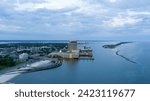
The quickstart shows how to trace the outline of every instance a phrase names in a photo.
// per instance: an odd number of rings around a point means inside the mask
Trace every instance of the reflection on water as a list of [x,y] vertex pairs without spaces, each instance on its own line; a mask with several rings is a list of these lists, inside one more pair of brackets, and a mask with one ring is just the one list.
[[64,62],[68,62],[66,63],[71,64],[74,65],[75,64],[80,60],[76,59],[64,59]]
[[[26,83],[31,84],[35,83],[50,84],[74,84],[72,83],[79,84],[83,84],[81,83],[88,84],[120,84],[124,83],[127,84],[131,84],[150,83],[150,77],[149,79],[150,73],[150,62],[149,64],[150,57],[149,50],[150,52],[150,47],[148,47],[150,43],[131,43],[118,45],[118,42],[99,42],[95,41],[97,42],[92,42],[88,43],[88,47],[89,46],[93,49],[93,53],[94,59],[90,59],[82,58],[78,60],[64,60],[62,66],[59,67],[54,69],[23,74],[15,76],[15,78],[9,79],[9,82],[16,83]],[[112,45],[112,44],[117,46],[118,47],[114,46],[115,48],[111,49],[105,48],[101,46],[108,45]]]
[[79,61],[78,59],[65,59],[64,62],[65,63],[69,66],[67,67],[74,70],[77,66]]

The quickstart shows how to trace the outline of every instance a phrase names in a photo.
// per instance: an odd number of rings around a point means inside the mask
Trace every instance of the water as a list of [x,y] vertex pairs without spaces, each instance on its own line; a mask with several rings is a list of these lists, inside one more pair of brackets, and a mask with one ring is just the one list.
[[[149,48],[150,43],[146,42],[139,42],[124,44],[120,45],[113,49],[107,49],[102,47],[103,45],[108,44],[115,44],[119,42],[102,42],[104,41],[98,42],[94,42],[90,41],[90,42],[84,45],[89,46],[93,49],[94,60],[81,60],[69,62],[65,61],[62,66],[58,68],[41,71],[29,73],[20,74],[15,77],[10,79],[9,82],[13,83],[22,84],[150,84],[150,56],[149,51],[150,53],[150,46]],[[116,54],[117,51],[119,51],[119,55]]]

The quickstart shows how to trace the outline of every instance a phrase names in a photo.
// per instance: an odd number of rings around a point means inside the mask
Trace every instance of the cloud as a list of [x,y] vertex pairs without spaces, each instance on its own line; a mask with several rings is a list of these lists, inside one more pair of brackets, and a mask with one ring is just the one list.
[[82,3],[82,5],[77,9],[72,13],[74,13],[83,14],[89,16],[95,16],[96,17],[103,14],[108,12],[109,10],[109,9],[100,4],[90,4],[89,2],[86,2]]
[[[143,33],[147,33],[148,36],[149,29],[150,23],[149,25],[150,19],[150,8],[149,6],[150,2],[146,0],[137,0],[139,1],[131,0],[4,0],[0,2],[0,31],[7,32],[8,37],[11,32],[12,32],[14,36],[17,35],[17,37],[21,36],[20,32],[21,33],[27,33],[24,35],[27,39],[32,36],[36,36],[39,38],[46,38],[51,37],[56,38],[64,36],[69,39],[69,38],[77,36],[81,36],[81,38],[86,39],[86,37],[93,36],[93,38],[99,38],[111,36],[115,37],[119,35],[122,36],[126,35],[130,36],[130,33]],[[0,36],[2,39],[2,34]]]
[[124,28],[128,26],[137,26],[139,24],[144,24],[144,23],[146,24],[145,20],[150,19],[150,12],[148,11],[140,11],[128,9],[127,10],[121,11],[116,13],[116,15],[114,15],[111,17],[105,18],[107,19],[103,20],[103,26],[107,27],[106,26],[113,28],[114,26],[114,28],[117,27],[124,27]]
[[20,2],[15,3],[15,10],[20,11],[30,11],[28,12],[36,11],[40,9],[56,10],[57,10],[73,7],[78,5],[79,2],[80,4],[80,0],[68,0],[70,1],[66,0],[52,0],[54,1],[50,0],[52,1],[48,0],[43,0],[45,1],[35,3],[31,2],[20,3]]
[[17,2],[13,5],[15,5],[14,9],[17,11],[23,11],[21,12],[25,11],[30,12],[35,12],[42,9],[45,10],[57,11],[69,9],[74,9],[74,11],[68,12],[65,14],[71,15],[69,14],[77,13],[81,14],[90,15],[106,12],[108,11],[108,9],[104,7],[100,4],[98,4],[94,3],[94,4],[88,1],[78,0],[55,0],[51,1],[49,0],[45,0],[41,2],[35,2],[37,3],[31,2],[25,2],[23,3]]
[[131,16],[140,16],[138,15],[149,16],[150,14],[150,12],[148,11],[137,11],[127,10],[127,14]]
[[110,27],[124,27],[130,25],[134,25],[144,20],[141,18],[137,18],[127,15],[128,16],[121,15],[117,15],[119,16],[113,17],[109,20],[107,21],[103,21],[104,25],[106,25]]
[[19,32],[23,29],[19,26],[13,25],[9,25],[1,24],[0,22],[0,31],[11,32]]
[[119,0],[108,0],[112,3],[114,3],[118,1]]

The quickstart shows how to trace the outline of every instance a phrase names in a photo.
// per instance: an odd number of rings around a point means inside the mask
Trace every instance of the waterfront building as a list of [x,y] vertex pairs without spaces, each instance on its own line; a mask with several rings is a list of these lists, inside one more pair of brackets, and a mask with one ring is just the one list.
[[85,56],[92,57],[93,56],[92,51],[91,49],[82,49],[84,50],[80,50],[79,53],[80,56]]
[[69,41],[68,46],[68,51],[71,52],[76,52],[77,50],[77,41]]
[[67,52],[64,48],[64,50],[60,50],[59,52],[53,52],[48,55],[48,57],[53,58],[61,58],[59,57],[69,59],[76,59],[74,58],[78,59],[79,57],[79,50],[77,48],[77,41],[69,41],[68,45],[68,49]]
[[78,59],[79,57],[79,51],[77,52],[54,52],[49,54],[48,57],[53,58],[60,58],[73,59]]
[[68,51],[61,50],[58,52],[53,52],[49,54],[48,55],[49,58],[58,58],[73,59],[77,59],[81,56],[85,56],[92,57],[93,55],[92,54],[92,50],[88,49],[85,49],[81,50],[80,48],[80,51],[77,47],[77,41],[69,41],[68,46]]

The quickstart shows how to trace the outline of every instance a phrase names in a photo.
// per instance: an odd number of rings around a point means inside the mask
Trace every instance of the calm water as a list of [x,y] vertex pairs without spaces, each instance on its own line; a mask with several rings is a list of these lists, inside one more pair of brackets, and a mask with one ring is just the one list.
[[[150,49],[150,43],[144,42],[138,42],[120,45],[114,49],[107,49],[102,47],[103,45],[108,44],[115,44],[118,42],[90,42],[85,46],[89,46],[93,49],[93,53],[95,60],[80,60],[72,62],[63,62],[63,66],[54,69],[50,69],[48,70],[29,73],[19,75],[9,81],[9,82],[23,84],[21,83],[34,84],[67,84],[65,83],[74,84],[87,84],[116,84],[125,83],[129,84],[150,83],[150,53],[149,55]],[[117,51],[119,51],[119,55],[116,54]],[[134,61],[136,63],[134,63],[130,61]]]

